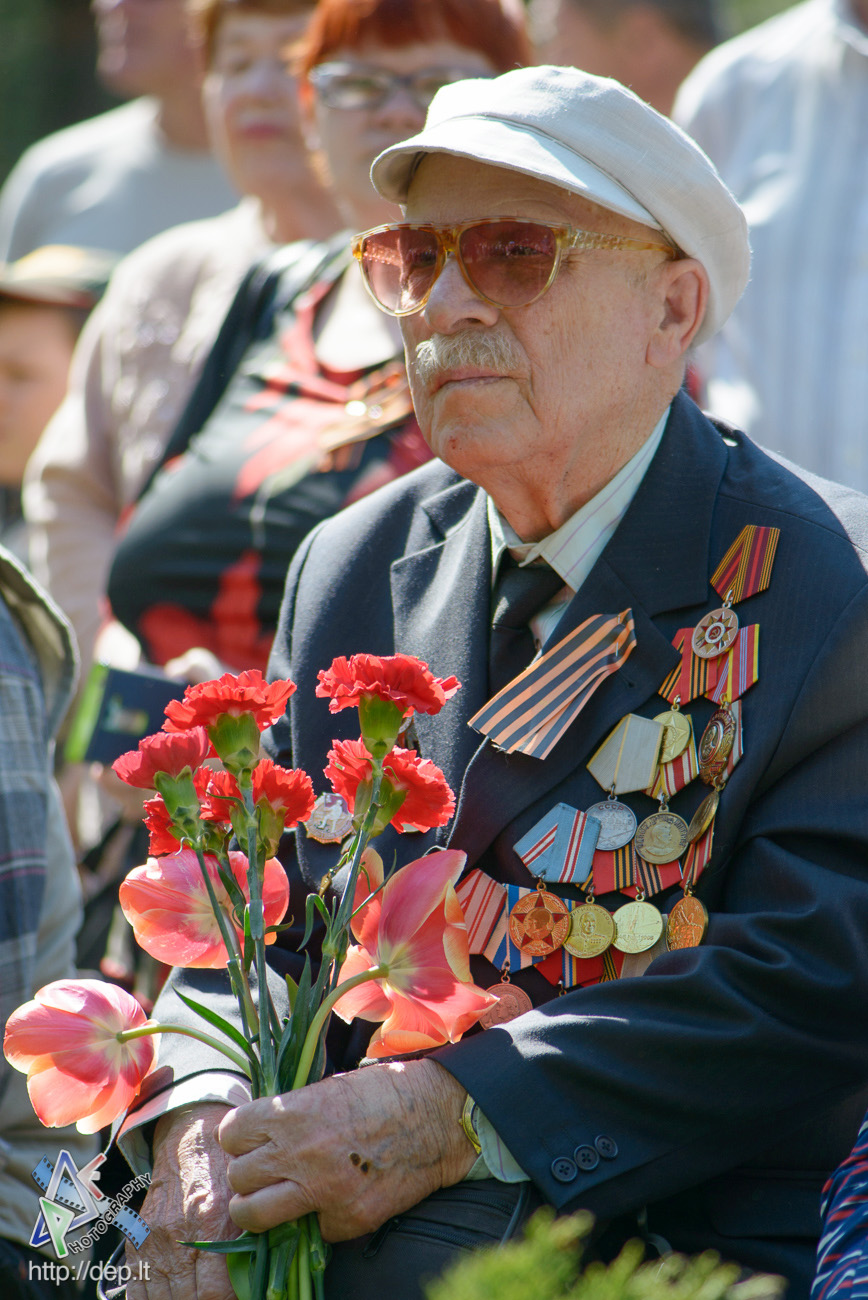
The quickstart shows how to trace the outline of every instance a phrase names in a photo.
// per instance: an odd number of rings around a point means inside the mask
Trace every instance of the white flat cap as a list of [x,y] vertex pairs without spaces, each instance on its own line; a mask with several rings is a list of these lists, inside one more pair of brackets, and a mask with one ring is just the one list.
[[428,153],[445,153],[520,172],[554,184],[617,213],[661,229],[686,254],[702,262],[710,280],[710,294],[706,315],[695,341],[700,343],[715,333],[726,320],[748,282],[750,251],[745,215],[705,154],[684,132],[619,83],[568,67],[543,66],[518,69],[495,78],[466,80],[442,87],[433,99],[422,132],[385,150],[373,163],[371,177],[381,196],[398,203],[406,202],[410,182],[422,158]]

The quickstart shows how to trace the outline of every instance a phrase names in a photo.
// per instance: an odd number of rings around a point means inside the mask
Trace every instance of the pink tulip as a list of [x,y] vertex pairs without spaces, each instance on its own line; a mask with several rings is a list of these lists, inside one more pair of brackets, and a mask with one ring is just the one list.
[[422,1050],[458,1040],[496,999],[471,982],[466,922],[453,886],[464,866],[465,854],[454,850],[442,850],[423,857],[393,874],[382,889],[367,901],[369,893],[383,883],[382,863],[377,854],[367,851],[357,885],[352,930],[359,944],[351,946],[340,972],[339,984],[375,967],[386,966],[388,974],[347,991],[336,1004],[335,1013],[348,1022],[356,1017],[383,1022],[374,1034],[368,1049],[369,1056],[382,1057]]
[[65,1126],[75,1122],[81,1132],[95,1133],[112,1122],[129,1107],[154,1061],[154,1040],[149,1036],[119,1043],[117,1034],[146,1024],[145,1011],[131,995],[114,985],[93,980],[59,980],[40,989],[33,1000],[16,1009],[7,1021],[3,1050],[11,1066],[26,1074],[30,1101],[40,1121],[47,1126]]
[[[120,885],[119,900],[125,916],[133,927],[138,944],[155,959],[170,965],[201,968],[218,968],[226,966],[228,958],[195,852],[185,848],[171,855],[149,859],[145,865],[134,868]],[[266,927],[279,924],[286,912],[289,901],[288,879],[281,864],[274,858],[266,860],[262,892]],[[232,904],[225,886],[220,878],[216,858],[205,854],[205,861],[217,900],[241,940],[242,930],[232,912]],[[243,853],[231,851],[228,855],[233,874],[245,898],[249,901],[247,877],[248,861]],[[266,934],[266,943],[274,943],[275,934]]]

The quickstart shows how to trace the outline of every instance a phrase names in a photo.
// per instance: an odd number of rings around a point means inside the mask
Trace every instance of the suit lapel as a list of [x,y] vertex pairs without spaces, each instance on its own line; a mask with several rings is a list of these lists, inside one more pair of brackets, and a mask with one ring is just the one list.
[[397,560],[391,567],[391,582],[395,648],[426,661],[437,676],[457,676],[462,688],[437,716],[416,714],[414,724],[422,756],[434,754],[451,787],[456,791],[480,738],[465,722],[485,701],[487,689],[487,647],[491,578],[490,547],[485,495],[470,482],[460,481],[424,504],[438,540]]
[[721,557],[709,557],[709,535],[716,496],[726,462],[726,451],[719,436],[689,400],[678,394],[661,446],[615,535],[558,624],[548,644],[556,643],[593,614],[611,614],[632,607],[638,645],[622,669],[604,682],[545,761],[499,752],[486,740],[478,744],[466,770],[449,839],[452,844],[466,850],[472,863],[492,842],[504,827],[584,764],[620,718],[647,703],[678,659],[670,640],[681,619],[667,619],[665,632],[653,620],[664,614],[707,604],[711,591],[708,582],[710,567]]

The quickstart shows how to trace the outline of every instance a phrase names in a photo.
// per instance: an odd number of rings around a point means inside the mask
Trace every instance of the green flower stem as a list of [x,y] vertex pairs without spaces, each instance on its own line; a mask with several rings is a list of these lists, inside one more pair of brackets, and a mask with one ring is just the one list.
[[310,1267],[309,1245],[304,1219],[302,1225],[298,1249],[299,1300],[313,1300],[312,1281]]
[[[346,883],[335,918],[333,926],[334,931],[339,934],[347,928],[352,914],[355,895],[356,882],[358,877],[362,855],[372,836],[372,831],[379,809],[379,799],[383,774],[382,763],[372,759],[372,783],[371,800],[361,829],[357,836],[352,862]],[[332,987],[334,987],[339,973],[339,967],[335,966],[332,978]]]
[[117,1041],[123,1043],[137,1038],[164,1033],[177,1033],[197,1040],[215,1049],[237,1065],[248,1078],[250,1077],[250,1065],[249,1061],[217,1039],[203,1031],[191,1029],[182,1025],[150,1023],[117,1033]]
[[341,984],[326,997],[311,1021],[301,1052],[297,1069],[292,1085],[292,1091],[305,1086],[319,1041],[320,1035],[335,1005],[344,994],[361,984],[387,976],[389,972],[388,966],[381,965],[364,971]]
[[250,929],[258,978],[260,1059],[264,1078],[266,1095],[272,1094],[276,1084],[276,1058],[272,1027],[274,1013],[268,989],[264,921],[256,828],[256,820],[252,789],[238,783],[242,791],[247,821],[247,843]]
[[246,977],[242,969],[235,932],[218,901],[204,858],[201,848],[197,846],[195,850],[211,907],[227,952],[227,970],[234,995],[238,1002],[245,1034],[248,1038],[259,1029],[258,1018]]

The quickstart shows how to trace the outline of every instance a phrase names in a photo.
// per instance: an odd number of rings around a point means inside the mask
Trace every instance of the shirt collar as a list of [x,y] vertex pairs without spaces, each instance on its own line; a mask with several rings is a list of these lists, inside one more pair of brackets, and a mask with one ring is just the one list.
[[558,573],[573,592],[578,591],[613,534],[631,502],[658,448],[670,411],[668,406],[651,434],[634,455],[598,493],[581,507],[557,530],[537,542],[524,544],[500,512],[491,497],[487,498],[488,517],[492,549],[492,573],[494,581],[503,552],[508,550],[521,567],[543,559]]

